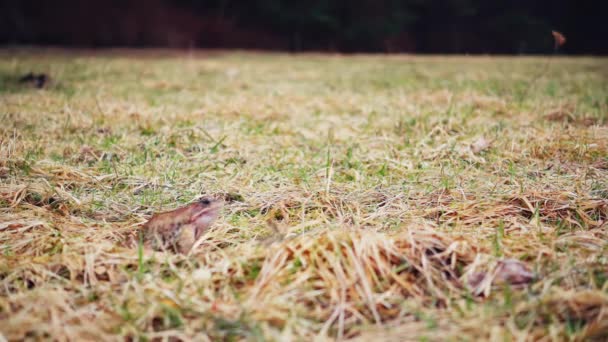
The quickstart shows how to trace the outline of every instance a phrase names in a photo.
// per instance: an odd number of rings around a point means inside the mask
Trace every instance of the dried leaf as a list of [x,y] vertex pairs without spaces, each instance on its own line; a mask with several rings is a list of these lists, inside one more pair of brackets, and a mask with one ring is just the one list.
[[499,261],[492,267],[489,270],[472,273],[467,280],[468,284],[474,291],[478,295],[488,296],[493,285],[510,285],[519,286],[527,284],[535,279],[535,274],[523,263],[516,259],[504,259]]
[[490,147],[491,142],[487,140],[483,137],[481,137],[471,144],[471,149],[474,154],[478,154],[486,150]]
[[564,45],[566,41],[566,39],[564,35],[557,31],[553,30],[552,32],[553,38],[554,36],[555,46],[556,48]]
[[39,74],[35,74],[35,73],[30,72],[26,74],[19,78],[19,82],[22,83],[29,84],[34,87],[40,89],[44,87],[49,83],[50,79],[48,75],[43,73]]
[[528,268],[525,264],[520,261],[516,259],[505,259],[500,261],[495,271],[494,283],[506,283],[512,285],[521,285],[529,283],[534,280],[535,274],[531,271]]
[[556,110],[556,111],[549,112],[551,113],[545,115],[545,119],[549,121],[560,122],[560,121],[569,122],[573,122],[575,119],[571,112],[570,112],[563,110]]

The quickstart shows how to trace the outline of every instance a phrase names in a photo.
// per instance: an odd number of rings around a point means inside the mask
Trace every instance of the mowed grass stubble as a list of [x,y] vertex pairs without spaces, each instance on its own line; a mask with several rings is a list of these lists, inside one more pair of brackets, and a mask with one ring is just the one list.
[[[421,339],[565,339],[606,338],[608,331],[608,62],[600,58],[451,57],[303,55],[112,50],[95,54],[85,51],[7,50],[0,53],[0,333],[8,340],[50,337],[61,340],[138,338],[303,340],[311,337]],[[124,244],[150,215],[189,203],[203,194],[227,200],[220,217],[187,255],[146,251]],[[537,276],[532,282],[518,287],[492,281],[499,264],[506,259],[520,260]],[[30,71],[48,74],[52,81],[41,90],[15,82]],[[481,275],[487,281],[471,282]]]

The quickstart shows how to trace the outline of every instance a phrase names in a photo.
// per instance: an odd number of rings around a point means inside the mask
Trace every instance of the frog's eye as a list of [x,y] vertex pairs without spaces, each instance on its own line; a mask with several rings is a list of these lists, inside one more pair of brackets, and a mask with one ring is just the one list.
[[204,205],[208,205],[212,202],[207,198],[204,198],[199,201],[199,202]]

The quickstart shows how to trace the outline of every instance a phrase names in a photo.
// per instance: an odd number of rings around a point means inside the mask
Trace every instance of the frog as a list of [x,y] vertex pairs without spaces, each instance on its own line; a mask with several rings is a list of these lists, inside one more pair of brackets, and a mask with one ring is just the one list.
[[169,251],[183,254],[187,254],[191,250],[195,243],[200,237],[212,224],[216,219],[223,204],[223,200],[207,196],[201,198],[194,202],[185,206],[170,211],[154,214],[140,229],[141,238],[143,242],[144,248],[156,250]]

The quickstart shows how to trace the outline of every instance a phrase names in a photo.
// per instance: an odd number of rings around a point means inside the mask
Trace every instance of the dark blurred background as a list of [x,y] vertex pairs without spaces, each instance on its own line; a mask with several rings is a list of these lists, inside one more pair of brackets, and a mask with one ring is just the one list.
[[567,38],[567,44],[560,49],[560,53],[575,54],[608,54],[608,26],[605,18],[608,12],[608,1],[574,0],[513,0],[503,1],[479,0],[255,0],[0,0],[0,45],[51,45],[85,47],[149,47],[266,49],[292,51],[447,53],[541,54],[554,52],[551,30],[561,31]]

